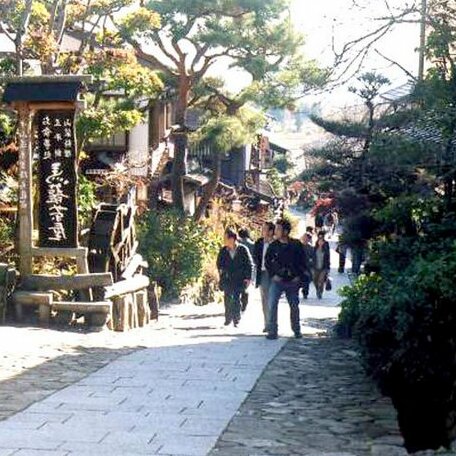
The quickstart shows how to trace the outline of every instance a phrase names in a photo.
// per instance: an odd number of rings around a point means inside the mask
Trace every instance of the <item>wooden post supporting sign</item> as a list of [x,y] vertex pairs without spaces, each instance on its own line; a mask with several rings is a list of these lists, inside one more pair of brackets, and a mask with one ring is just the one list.
[[23,102],[15,104],[18,113],[19,125],[18,131],[19,153],[19,235],[18,243],[19,251],[19,270],[22,276],[32,273],[32,256],[33,212],[32,189],[32,115],[28,103]]

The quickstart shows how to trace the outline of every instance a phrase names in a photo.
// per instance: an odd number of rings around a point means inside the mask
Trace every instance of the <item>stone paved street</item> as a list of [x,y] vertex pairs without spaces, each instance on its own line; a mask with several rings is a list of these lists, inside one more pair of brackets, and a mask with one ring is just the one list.
[[[0,389],[2,421],[0,421],[0,456],[23,455],[157,455],[178,456],[228,455],[237,456],[294,455],[317,456],[403,456],[393,410],[388,400],[381,398],[362,372],[355,352],[349,343],[323,337],[324,331],[334,322],[338,312],[336,291],[332,291],[321,301],[312,298],[301,306],[304,337],[302,341],[291,340],[287,303],[280,306],[279,320],[281,339],[267,342],[261,334],[262,320],[258,296],[255,292],[239,328],[224,328],[222,306],[173,306],[162,310],[160,321],[146,330],[127,333],[106,332],[91,334],[74,331],[59,331],[34,328],[1,328]],[[335,288],[346,282],[346,277],[334,275]]]

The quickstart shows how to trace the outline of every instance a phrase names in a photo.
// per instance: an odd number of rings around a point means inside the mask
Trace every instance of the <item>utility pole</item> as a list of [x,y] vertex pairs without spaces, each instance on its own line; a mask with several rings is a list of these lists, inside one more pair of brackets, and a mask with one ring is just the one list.
[[418,81],[423,81],[424,77],[425,52],[426,42],[426,31],[427,9],[427,0],[421,0],[421,9],[420,32],[420,39],[419,58]]

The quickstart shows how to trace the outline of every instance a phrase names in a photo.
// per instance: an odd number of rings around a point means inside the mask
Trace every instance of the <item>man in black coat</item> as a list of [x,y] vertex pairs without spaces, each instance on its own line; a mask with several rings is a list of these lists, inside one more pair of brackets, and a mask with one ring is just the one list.
[[274,235],[275,225],[271,222],[265,222],[262,227],[262,237],[258,239],[254,246],[254,252],[253,257],[256,267],[256,287],[260,289],[264,321],[264,328],[263,332],[267,332],[269,309],[268,305],[270,284],[271,282],[269,274],[266,268],[266,255],[269,247],[274,240]]
[[278,305],[281,296],[284,292],[290,306],[291,326],[296,338],[302,338],[300,325],[299,304],[299,290],[307,263],[306,256],[302,243],[298,240],[290,238],[291,224],[286,220],[281,220],[276,224],[275,231],[275,236],[276,240],[270,246],[266,255],[266,268],[271,278],[271,284],[269,292],[269,310],[268,333],[266,338],[271,339],[277,339],[278,335],[278,325],[277,321]]
[[232,321],[236,327],[241,319],[241,293],[250,285],[252,274],[253,265],[250,253],[246,247],[238,243],[237,239],[237,235],[232,229],[227,229],[224,236],[225,246],[220,250],[217,261],[217,266],[220,277],[220,289],[224,291],[225,313],[225,325],[229,325]]

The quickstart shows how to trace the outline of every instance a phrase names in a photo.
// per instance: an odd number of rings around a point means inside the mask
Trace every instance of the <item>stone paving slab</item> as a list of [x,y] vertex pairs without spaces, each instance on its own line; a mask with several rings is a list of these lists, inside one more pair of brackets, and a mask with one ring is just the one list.
[[230,334],[231,329],[220,337],[221,321],[217,321],[218,327],[213,337],[194,337],[193,332],[189,341],[184,335],[175,334],[159,346],[140,350],[112,361],[108,365],[39,401],[8,419],[0,422],[0,449],[7,454],[13,453],[83,455],[148,454],[194,456],[206,455],[256,382],[265,367],[285,343],[285,339],[272,344],[254,330],[255,335]]

